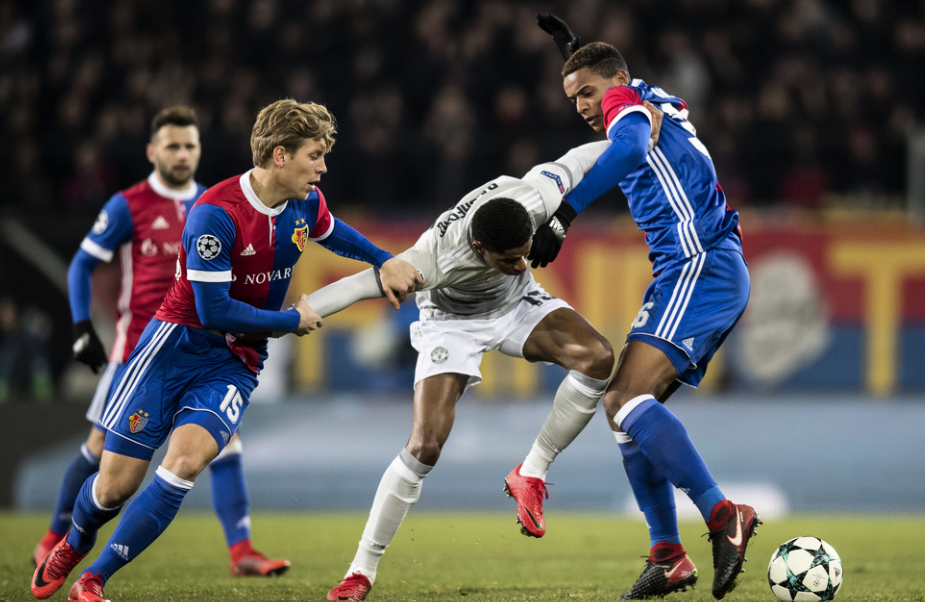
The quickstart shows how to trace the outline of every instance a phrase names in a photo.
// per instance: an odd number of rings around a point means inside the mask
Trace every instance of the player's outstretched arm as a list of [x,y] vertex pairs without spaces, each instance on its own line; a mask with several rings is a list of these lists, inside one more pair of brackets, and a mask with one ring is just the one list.
[[537,23],[539,27],[552,36],[563,57],[567,61],[571,56],[581,45],[581,41],[579,37],[572,33],[566,22],[562,19],[551,14],[537,14]]
[[407,295],[420,289],[423,285],[423,278],[420,272],[409,263],[396,257],[394,257],[383,263],[380,269],[379,274],[383,294],[385,295],[396,310],[400,308],[400,303],[406,299]]
[[300,294],[298,301],[294,304],[293,308],[299,312],[300,318],[299,327],[293,332],[298,336],[302,336],[322,327],[323,323],[322,317],[309,305],[307,294]]
[[344,309],[359,301],[380,298],[384,296],[379,284],[374,269],[368,269],[353,275],[345,277],[318,290],[308,295],[308,304],[322,317],[327,317]]

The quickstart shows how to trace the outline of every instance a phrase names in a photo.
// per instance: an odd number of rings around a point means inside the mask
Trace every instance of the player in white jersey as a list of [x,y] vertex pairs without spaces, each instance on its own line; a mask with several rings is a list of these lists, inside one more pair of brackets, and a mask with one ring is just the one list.
[[[374,582],[379,560],[396,533],[405,515],[419,498],[422,481],[435,465],[453,426],[456,404],[467,388],[481,382],[480,363],[484,352],[497,349],[506,355],[560,365],[569,371],[555,395],[552,409],[523,466],[542,478],[558,453],[567,447],[593,416],[615,362],[609,342],[564,301],[550,296],[532,277],[527,260],[536,226],[547,221],[564,196],[577,185],[609,143],[601,142],[575,148],[556,162],[537,165],[521,179],[502,176],[470,192],[455,206],[442,214],[411,248],[398,255],[420,271],[425,282],[417,297],[421,320],[412,324],[412,343],[418,352],[415,380],[413,423],[409,441],[388,467],[380,483],[354,560],[342,582],[328,593],[328,600],[364,600]],[[312,294],[308,302],[323,316],[332,314],[359,300],[381,297],[373,271],[369,270],[341,280]],[[524,530],[541,533],[546,529],[541,517],[520,516]]]
[[[631,76],[625,60],[615,47],[598,41],[584,46],[563,21],[551,15],[539,16],[539,25],[554,37],[566,61],[562,71],[564,91],[580,115],[596,132],[605,132],[612,143],[579,186],[565,198],[550,221],[538,228],[530,259],[543,266],[554,259],[572,220],[598,196],[619,184],[638,227],[645,232],[654,277],[647,290],[602,403],[621,450],[627,474],[650,531],[650,555],[640,579],[619,599],[647,599],[686,589],[697,581],[697,571],[680,542],[672,485],[684,491],[700,511],[711,534],[714,572],[712,594],[719,600],[735,587],[748,542],[760,521],[753,507],[728,501],[678,418],[663,405],[681,384],[698,386],[709,362],[746,309],[750,286],[736,213],[727,204],[708,151],[688,119],[686,102]],[[665,115],[657,145],[647,145],[651,120],[644,101],[654,102]]]

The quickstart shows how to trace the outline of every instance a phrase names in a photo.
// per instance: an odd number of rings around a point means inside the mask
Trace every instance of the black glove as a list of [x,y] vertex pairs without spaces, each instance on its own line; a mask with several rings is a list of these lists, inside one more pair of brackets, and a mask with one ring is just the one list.
[[552,36],[562,55],[563,59],[567,61],[570,57],[581,45],[581,41],[579,37],[572,33],[565,21],[551,14],[542,15],[538,13],[537,20],[539,27]]
[[74,342],[72,347],[74,359],[87,365],[92,369],[94,373],[97,373],[100,367],[107,363],[107,357],[101,341],[96,333],[90,320],[84,320],[73,324]]
[[570,204],[563,200],[553,216],[544,224],[538,227],[533,238],[533,243],[528,258],[533,268],[544,267],[555,260],[565,239],[568,228],[578,213]]

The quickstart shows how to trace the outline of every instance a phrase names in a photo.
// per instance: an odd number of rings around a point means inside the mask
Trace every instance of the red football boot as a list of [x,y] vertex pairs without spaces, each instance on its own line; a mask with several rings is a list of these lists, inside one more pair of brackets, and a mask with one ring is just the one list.
[[32,578],[31,589],[34,596],[40,599],[47,599],[62,587],[71,571],[85,558],[86,554],[80,554],[72,548],[65,537],[44,557],[37,567]]
[[89,572],[85,572],[80,577],[78,581],[71,587],[68,597],[68,602],[110,602],[104,595],[102,583],[100,576]]
[[371,588],[371,584],[367,577],[358,572],[352,574],[341,581],[339,585],[328,592],[327,600],[332,601],[352,601],[365,600]]
[[539,538],[545,534],[546,528],[543,513],[543,498],[548,499],[548,493],[545,482],[539,478],[525,477],[520,474],[521,464],[516,467],[505,479],[504,489],[509,497],[514,498],[517,502],[517,522],[521,524],[521,532],[525,535]]

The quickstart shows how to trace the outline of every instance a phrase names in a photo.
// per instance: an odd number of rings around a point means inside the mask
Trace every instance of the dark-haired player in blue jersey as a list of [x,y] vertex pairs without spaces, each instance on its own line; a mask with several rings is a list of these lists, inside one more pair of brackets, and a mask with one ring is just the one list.
[[[206,189],[194,180],[201,153],[197,115],[191,107],[179,105],[162,109],[152,120],[147,155],[154,169],[147,179],[113,195],[106,204],[72,260],[68,273],[69,297],[74,324],[74,357],[95,371],[107,363],[86,416],[93,425],[80,453],[68,468],[61,485],[50,527],[35,549],[33,557],[36,567],[70,529],[73,506],[84,481],[98,470],[106,432],[100,421],[113,382],[120,382],[128,358],[173,282],[182,233],[189,209]],[[241,442],[237,434],[210,465],[213,506],[222,525],[231,558],[230,571],[233,576],[258,576],[279,575],[288,569],[289,561],[268,558],[253,548],[250,537],[249,501],[243,471]],[[119,318],[116,326],[115,341],[108,357],[90,319],[92,273],[101,262],[110,262],[117,253],[120,260],[121,288],[118,300]]]
[[[737,212],[728,207],[709,154],[687,117],[689,111],[684,101],[629,75],[627,64],[615,47],[599,42],[582,46],[563,21],[549,15],[540,17],[540,26],[552,35],[566,59],[562,72],[565,93],[583,119],[597,132],[605,132],[612,143],[581,183],[565,198],[549,222],[537,229],[530,257],[535,267],[554,261],[572,220],[598,196],[618,185],[627,197],[631,214],[646,237],[654,276],[628,335],[614,375],[603,398],[606,415],[622,451],[625,467],[637,501],[646,517],[652,545],[646,566],[638,581],[620,599],[643,599],[685,589],[697,582],[697,570],[680,543],[672,484],[685,492],[697,506],[709,528],[714,561],[713,595],[719,600],[732,590],[742,567],[747,544],[760,520],[752,507],[727,501],[681,423],[663,404],[683,384],[697,386],[705,374],[707,364],[745,310],[751,286],[742,251]],[[533,512],[542,514],[541,479],[531,479],[517,503],[531,505]],[[642,105],[647,100],[664,112],[658,143],[650,147],[651,115]]]
[[191,209],[184,228],[175,282],[129,358],[122,379],[115,386],[101,422],[109,430],[98,473],[85,481],[73,510],[73,527],[37,567],[32,580],[33,595],[47,599],[64,584],[70,571],[92,550],[99,528],[118,514],[122,504],[138,490],[155,450],[170,436],[167,452],[152,481],[129,505],[106,546],[70,590],[69,601],[104,601],[103,586],[115,572],[138,556],[168,527],[198,475],[227,444],[239,425],[266,355],[266,335],[273,332],[307,334],[323,325],[320,316],[309,307],[305,294],[289,310],[281,310],[295,264],[310,240],[338,254],[368,262],[377,268],[378,282],[395,307],[422,283],[420,274],[407,263],[378,248],[350,226],[333,217],[316,185],[326,171],[325,156],[334,143],[334,117],[321,105],[281,99],[260,111],[250,139],[256,168],[208,189]]

